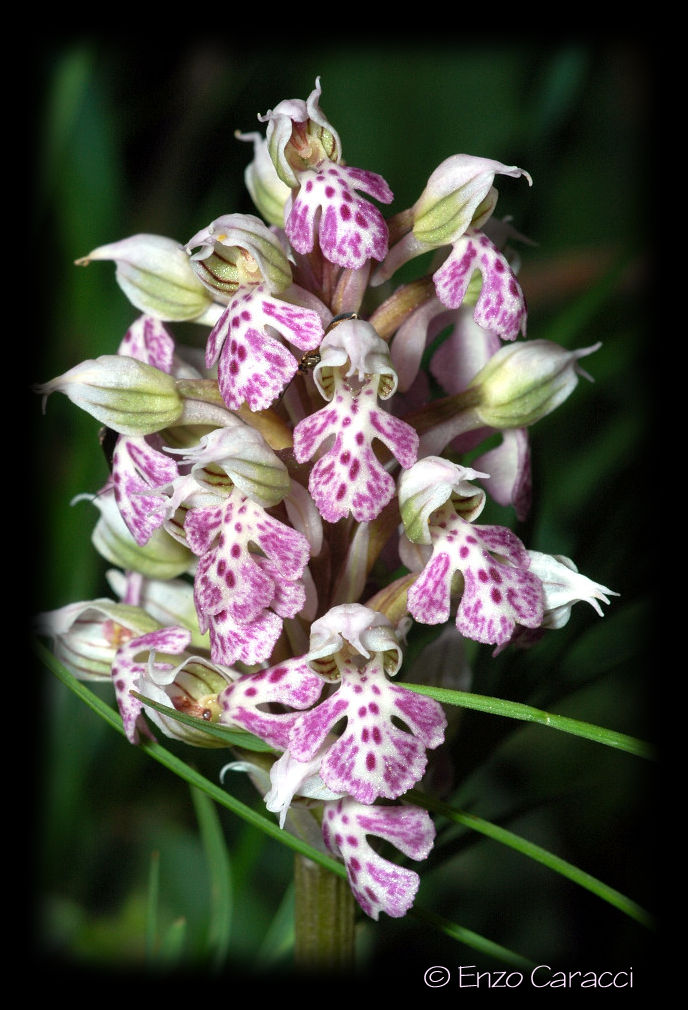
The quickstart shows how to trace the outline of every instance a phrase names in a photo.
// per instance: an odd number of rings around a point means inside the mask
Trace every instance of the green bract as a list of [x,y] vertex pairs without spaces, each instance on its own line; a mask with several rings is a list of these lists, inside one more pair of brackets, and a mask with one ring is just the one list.
[[137,359],[121,355],[104,355],[96,359],[84,361],[59,377],[36,388],[36,392],[43,394],[44,398],[56,391],[62,392],[73,402],[114,431],[124,435],[143,436],[159,431],[173,424],[182,417],[183,403],[174,378],[166,373]]
[[185,252],[181,244],[164,236],[139,234],[124,239],[118,242],[99,247],[77,262],[81,266],[97,260],[113,260],[116,264],[116,279],[131,303],[145,313],[165,321],[207,321],[203,318],[212,305],[212,297],[195,276]]

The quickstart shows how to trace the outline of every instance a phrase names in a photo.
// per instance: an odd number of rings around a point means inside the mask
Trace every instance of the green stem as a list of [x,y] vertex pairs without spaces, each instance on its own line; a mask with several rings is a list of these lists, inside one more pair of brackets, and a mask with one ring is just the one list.
[[330,872],[324,867],[297,853],[295,857],[294,879],[295,883],[295,907],[294,914],[295,936],[295,961],[297,969],[319,972],[349,972],[354,966],[354,899],[347,880]]

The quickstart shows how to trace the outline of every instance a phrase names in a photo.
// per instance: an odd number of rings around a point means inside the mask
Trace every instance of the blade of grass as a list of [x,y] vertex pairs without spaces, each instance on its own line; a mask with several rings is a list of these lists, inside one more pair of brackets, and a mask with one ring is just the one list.
[[405,682],[404,687],[421,694],[428,695],[442,704],[454,705],[518,720],[535,723],[577,736],[645,758],[655,758],[654,750],[650,744],[631,736],[586,722],[547,712],[525,704],[493,697]]
[[[346,872],[344,866],[332,857],[316,849],[283,829],[274,821],[270,820],[237,799],[220,787],[206,778],[175,755],[154,741],[144,740],[137,746],[139,750],[147,754],[191,785],[199,788],[211,798],[272,838],[331,870],[335,874],[343,876]],[[37,652],[46,664],[70,690],[74,691],[87,705],[121,735],[125,735],[120,715],[64,668],[47,649],[37,643]]]
[[435,913],[415,906],[410,913],[413,917],[430,925],[461,943],[475,950],[492,957],[501,962],[513,965],[517,967],[533,968],[536,964],[515,952],[455,923]]
[[270,965],[283,958],[294,946],[294,886],[292,882],[286,889],[276,913],[265,935],[257,956],[257,962],[261,964]]
[[258,752],[274,752],[274,748],[257,737],[245,731],[231,729],[207,722],[197,717],[192,717],[173,708],[158,703],[132,690],[131,695],[155,710],[174,720],[203,732],[220,740],[228,746],[233,746]]
[[182,917],[174,921],[170,926],[166,933],[160,946],[160,950],[158,959],[159,963],[171,966],[175,966],[180,964],[181,959],[186,939],[187,931],[187,923],[186,919]]
[[599,897],[648,928],[654,928],[654,918],[639,905],[615,889],[607,885],[595,877],[545,849],[500,826],[475,815],[456,810],[441,802],[414,791],[408,796],[414,803],[484,835],[519,852],[523,855],[544,865]]
[[151,854],[149,872],[147,897],[145,931],[145,958],[147,963],[153,963],[156,956],[156,948],[158,933],[159,882],[159,852],[153,850]]
[[233,904],[233,891],[231,866],[222,828],[214,803],[197,787],[192,787],[191,792],[210,874],[210,897],[207,942],[213,965],[219,968],[226,959],[230,945]]

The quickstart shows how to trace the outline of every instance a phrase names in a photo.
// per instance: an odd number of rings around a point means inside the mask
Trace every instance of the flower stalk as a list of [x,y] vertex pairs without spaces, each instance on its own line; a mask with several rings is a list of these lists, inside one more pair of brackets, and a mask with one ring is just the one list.
[[295,966],[302,971],[335,974],[346,974],[355,967],[355,902],[350,888],[346,880],[297,852],[294,858],[295,912],[294,918],[295,936]]

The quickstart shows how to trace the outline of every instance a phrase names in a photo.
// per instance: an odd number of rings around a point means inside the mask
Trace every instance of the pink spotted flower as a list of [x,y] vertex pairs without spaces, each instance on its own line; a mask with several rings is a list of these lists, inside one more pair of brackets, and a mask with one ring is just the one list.
[[414,542],[431,546],[429,559],[408,592],[408,611],[415,620],[425,624],[442,624],[450,618],[454,575],[461,573],[463,586],[456,616],[456,625],[461,635],[486,644],[501,645],[510,640],[517,625],[532,629],[540,627],[543,619],[544,601],[542,582],[530,569],[531,563],[527,550],[517,536],[504,526],[475,526],[471,521],[478,515],[484,502],[484,494],[472,487],[466,478],[475,472],[438,457],[426,457],[399,479],[399,502],[407,533]]
[[294,454],[298,462],[307,462],[321,449],[327,448],[318,458],[310,473],[309,491],[324,520],[334,523],[350,513],[358,522],[371,522],[393,498],[396,489],[394,479],[376,455],[373,444],[379,440],[402,467],[408,468],[416,461],[419,436],[411,426],[379,408],[378,397],[389,397],[396,389],[396,376],[389,357],[388,347],[369,323],[358,319],[347,319],[324,337],[320,350],[320,361],[315,370],[315,380],[322,394],[330,401],[327,406],[301,420],[294,430]]
[[200,279],[226,306],[210,333],[206,344],[205,361],[208,369],[217,365],[219,386],[224,402],[230,410],[238,410],[245,402],[252,411],[266,409],[278,398],[297,372],[299,359],[289,348],[290,343],[302,353],[317,347],[324,332],[322,319],[317,309],[299,304],[299,300],[314,301],[293,284],[290,265],[278,239],[264,223],[252,215],[230,214],[219,218],[196,234],[187,244],[192,266]]
[[319,78],[314,90],[306,101],[296,100],[283,101],[258,119],[267,123],[266,142],[278,175],[293,191],[285,206],[285,233],[294,251],[303,254],[311,253],[317,240],[323,255],[329,262],[351,270],[361,269],[371,259],[383,261],[388,251],[388,228],[380,211],[359,193],[363,193],[386,205],[393,200],[393,194],[385,180],[377,173],[341,164],[341,140],[318,106],[321,93]]

